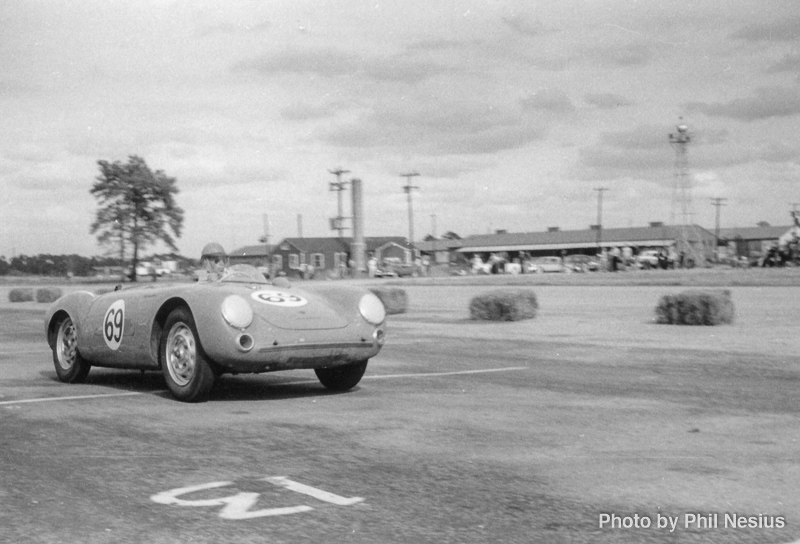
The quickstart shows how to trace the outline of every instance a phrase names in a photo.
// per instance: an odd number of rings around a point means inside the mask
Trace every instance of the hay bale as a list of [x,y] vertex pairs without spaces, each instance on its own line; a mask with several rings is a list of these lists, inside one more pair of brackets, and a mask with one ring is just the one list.
[[13,303],[18,302],[29,302],[34,300],[34,293],[33,288],[13,288],[9,293],[9,301]]
[[46,287],[37,289],[35,297],[37,302],[42,303],[52,303],[63,295],[61,289],[52,287]]
[[383,303],[385,307],[387,315],[401,314],[407,312],[408,302],[408,297],[406,292],[403,288],[380,287],[374,287],[369,290],[376,295]]
[[470,317],[474,320],[505,321],[515,321],[535,318],[538,308],[538,301],[534,291],[523,289],[516,289],[512,290],[496,290],[474,297],[469,304]]
[[656,322],[660,324],[698,325],[712,326],[722,324],[729,324],[733,322],[735,311],[729,290],[689,290],[676,294],[664,295],[659,302],[655,310],[656,314]]

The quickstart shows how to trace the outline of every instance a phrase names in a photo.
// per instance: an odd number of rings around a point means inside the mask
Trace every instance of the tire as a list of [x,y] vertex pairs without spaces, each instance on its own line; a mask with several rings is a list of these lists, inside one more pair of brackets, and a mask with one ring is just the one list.
[[52,349],[54,365],[58,379],[65,383],[80,383],[84,382],[92,366],[81,355],[78,349],[76,329],[71,317],[67,316],[58,322]]
[[166,320],[160,342],[159,352],[162,369],[167,386],[174,397],[183,402],[201,402],[207,400],[209,394],[214,385],[216,377],[211,364],[201,346],[193,317],[190,311],[186,308],[177,308],[170,313]]
[[326,368],[314,369],[319,380],[324,387],[330,390],[337,391],[346,391],[351,389],[358,384],[366,371],[368,360],[366,360],[330,368]]

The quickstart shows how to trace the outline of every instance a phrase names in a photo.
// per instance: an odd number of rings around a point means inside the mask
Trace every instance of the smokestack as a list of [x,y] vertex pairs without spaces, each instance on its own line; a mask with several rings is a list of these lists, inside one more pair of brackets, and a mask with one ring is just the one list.
[[360,277],[362,270],[366,270],[366,245],[364,237],[363,210],[362,185],[362,180],[355,178],[351,180],[353,236],[353,241],[351,244],[351,257],[355,264],[353,272],[353,277]]

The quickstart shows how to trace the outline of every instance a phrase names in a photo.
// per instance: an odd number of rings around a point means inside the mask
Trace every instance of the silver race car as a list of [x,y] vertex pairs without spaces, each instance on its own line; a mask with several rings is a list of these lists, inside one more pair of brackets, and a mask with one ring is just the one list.
[[235,265],[217,280],[160,286],[156,284],[120,289],[101,295],[85,292],[72,292],[53,303],[45,316],[45,330],[59,380],[69,383],[83,382],[92,366],[144,370],[161,370],[171,393],[180,401],[193,402],[205,400],[219,375],[226,373],[257,373],[296,369],[313,369],[321,383],[328,389],[342,391],[354,387],[363,376],[369,359],[379,352],[384,342],[386,310],[379,298],[366,290],[320,283],[302,288],[277,281],[271,284],[253,266]]

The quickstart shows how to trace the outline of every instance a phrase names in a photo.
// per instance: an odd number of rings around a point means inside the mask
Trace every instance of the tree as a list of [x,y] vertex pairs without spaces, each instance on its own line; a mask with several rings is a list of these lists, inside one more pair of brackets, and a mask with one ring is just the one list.
[[131,279],[135,281],[140,250],[160,240],[173,250],[178,251],[170,230],[178,239],[181,235],[184,213],[177,205],[174,198],[178,191],[175,178],[169,177],[161,170],[152,171],[141,157],[133,155],[126,164],[119,162],[98,161],[101,174],[93,185],[90,193],[98,199],[99,209],[89,231],[97,236],[98,242],[103,245],[119,245],[120,261],[125,261],[126,250],[132,247],[132,266]]

